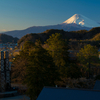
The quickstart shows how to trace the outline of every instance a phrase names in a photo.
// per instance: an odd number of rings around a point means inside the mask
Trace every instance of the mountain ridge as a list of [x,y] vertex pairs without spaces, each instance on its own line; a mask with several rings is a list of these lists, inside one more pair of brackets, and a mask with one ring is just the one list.
[[3,34],[11,35],[11,36],[15,37],[20,38],[27,34],[34,33],[41,33],[45,31],[45,30],[52,29],[63,29],[65,31],[71,31],[84,30],[89,30],[92,28],[82,27],[80,26],[75,24],[63,25],[58,24],[58,25],[44,26],[38,26],[36,27],[34,26],[30,28],[28,28],[24,30],[19,30],[4,32]]
[[15,38],[9,35],[5,34],[0,34],[0,43],[9,43],[7,42],[12,43],[17,43],[17,42],[19,39],[15,37]]
[[[10,35],[14,37],[20,38],[27,34],[34,33],[41,33],[45,31],[45,30],[52,29],[63,29],[65,31],[71,31],[86,30],[91,30],[89,29],[94,28],[92,26],[90,27],[85,27],[87,26],[83,23],[86,22],[83,18],[87,19],[89,18],[87,18],[82,15],[81,15],[76,14],[71,17],[71,18],[75,17],[73,21],[72,19],[72,22],[68,23],[68,21],[70,18],[64,22],[60,24],[55,25],[41,26],[33,26],[23,30],[18,30],[3,32],[3,34],[5,34]],[[90,21],[92,20],[87,21],[90,22],[93,24],[93,21],[92,22]],[[96,24],[94,24],[94,26],[95,28],[96,26]],[[98,27],[98,24],[97,25]]]
[[70,31],[70,32],[62,30],[54,29],[47,30],[42,33],[38,33],[36,34],[34,33],[28,34],[24,36],[20,39],[19,39],[18,43],[19,47],[23,45],[25,41],[30,41],[34,42],[37,40],[35,39],[40,39],[43,44],[49,37],[50,36],[53,34],[58,33],[60,33],[61,34],[63,39],[68,39],[69,40],[70,39],[75,40],[73,39],[80,40],[84,40],[89,39],[89,40],[93,38],[96,34],[100,33],[100,27],[96,27],[98,28],[92,28],[92,29],[88,31],[86,30],[74,31]]

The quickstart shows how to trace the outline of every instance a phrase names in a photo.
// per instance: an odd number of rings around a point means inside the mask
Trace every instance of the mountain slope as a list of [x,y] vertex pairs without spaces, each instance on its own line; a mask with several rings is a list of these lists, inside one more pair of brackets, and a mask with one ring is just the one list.
[[74,15],[62,23],[63,24],[72,24],[72,23],[86,27],[99,27],[100,25],[100,24],[99,24],[96,22],[80,14],[76,14]]
[[16,41],[20,40],[18,38],[14,38],[11,36],[4,34],[0,34],[0,43],[8,43],[6,42],[13,43],[11,42],[16,43],[18,42]]
[[65,31],[70,31],[83,30],[88,30],[92,28],[82,27],[80,26],[75,24],[63,25],[58,24],[60,25],[56,25],[44,26],[36,26],[38,27],[35,26],[28,28],[24,30],[18,30],[12,31],[4,32],[4,34],[10,35],[14,37],[20,38],[27,34],[32,33],[40,33],[45,31],[49,29],[63,29]]
[[37,40],[35,39],[40,39],[43,44],[49,37],[50,36],[53,34],[58,33],[62,34],[62,38],[65,39],[70,39],[74,40],[72,39],[81,40],[91,39],[96,36],[96,34],[100,33],[100,27],[98,28],[94,28],[88,31],[84,30],[78,31],[72,31],[70,32],[62,30],[52,29],[45,31],[42,33],[33,34],[32,32],[32,34],[28,34],[24,36],[20,39],[19,38],[18,45],[21,46],[23,45],[25,41],[30,41],[34,42]]
[[10,35],[14,37],[20,38],[27,34],[32,33],[40,33],[46,31],[44,30],[53,29],[63,29],[65,31],[72,31],[85,30],[89,30],[93,27],[97,27],[100,26],[100,24],[99,24],[94,21],[93,21],[86,17],[82,15],[76,14],[74,15],[70,18],[62,23],[57,25],[42,26],[36,26],[30,27],[26,29],[22,30],[16,30],[12,31],[4,32],[4,34]]

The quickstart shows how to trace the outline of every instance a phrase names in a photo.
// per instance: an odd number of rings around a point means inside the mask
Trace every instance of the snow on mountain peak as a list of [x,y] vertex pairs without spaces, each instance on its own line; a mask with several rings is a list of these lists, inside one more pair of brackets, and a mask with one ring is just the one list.
[[76,14],[74,15],[62,23],[63,24],[74,24],[72,23],[79,25],[87,27],[99,27],[100,25],[100,24],[99,24],[96,22],[80,14]]

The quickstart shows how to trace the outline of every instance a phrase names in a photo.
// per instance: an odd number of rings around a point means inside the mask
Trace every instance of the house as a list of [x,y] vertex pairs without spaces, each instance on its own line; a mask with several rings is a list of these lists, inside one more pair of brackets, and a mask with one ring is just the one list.
[[44,87],[38,97],[37,100],[100,100],[100,91],[94,90],[88,90],[74,89],[65,88],[55,87]]

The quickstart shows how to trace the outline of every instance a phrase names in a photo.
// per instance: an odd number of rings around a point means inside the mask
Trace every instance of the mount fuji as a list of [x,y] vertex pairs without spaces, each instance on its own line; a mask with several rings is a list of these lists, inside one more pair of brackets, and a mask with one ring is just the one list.
[[100,24],[84,16],[79,14],[76,14],[74,15],[62,23],[60,24],[55,25],[43,26],[33,26],[23,30],[18,30],[3,32],[3,34],[5,34],[10,35],[14,37],[20,38],[29,33],[40,33],[50,29],[63,29],[65,31],[70,31],[85,30],[89,30],[94,27],[100,27]]
[[76,14],[74,15],[62,23],[62,24],[66,24],[64,25],[69,24],[75,24],[86,27],[100,27],[100,24],[84,16],[80,14]]

